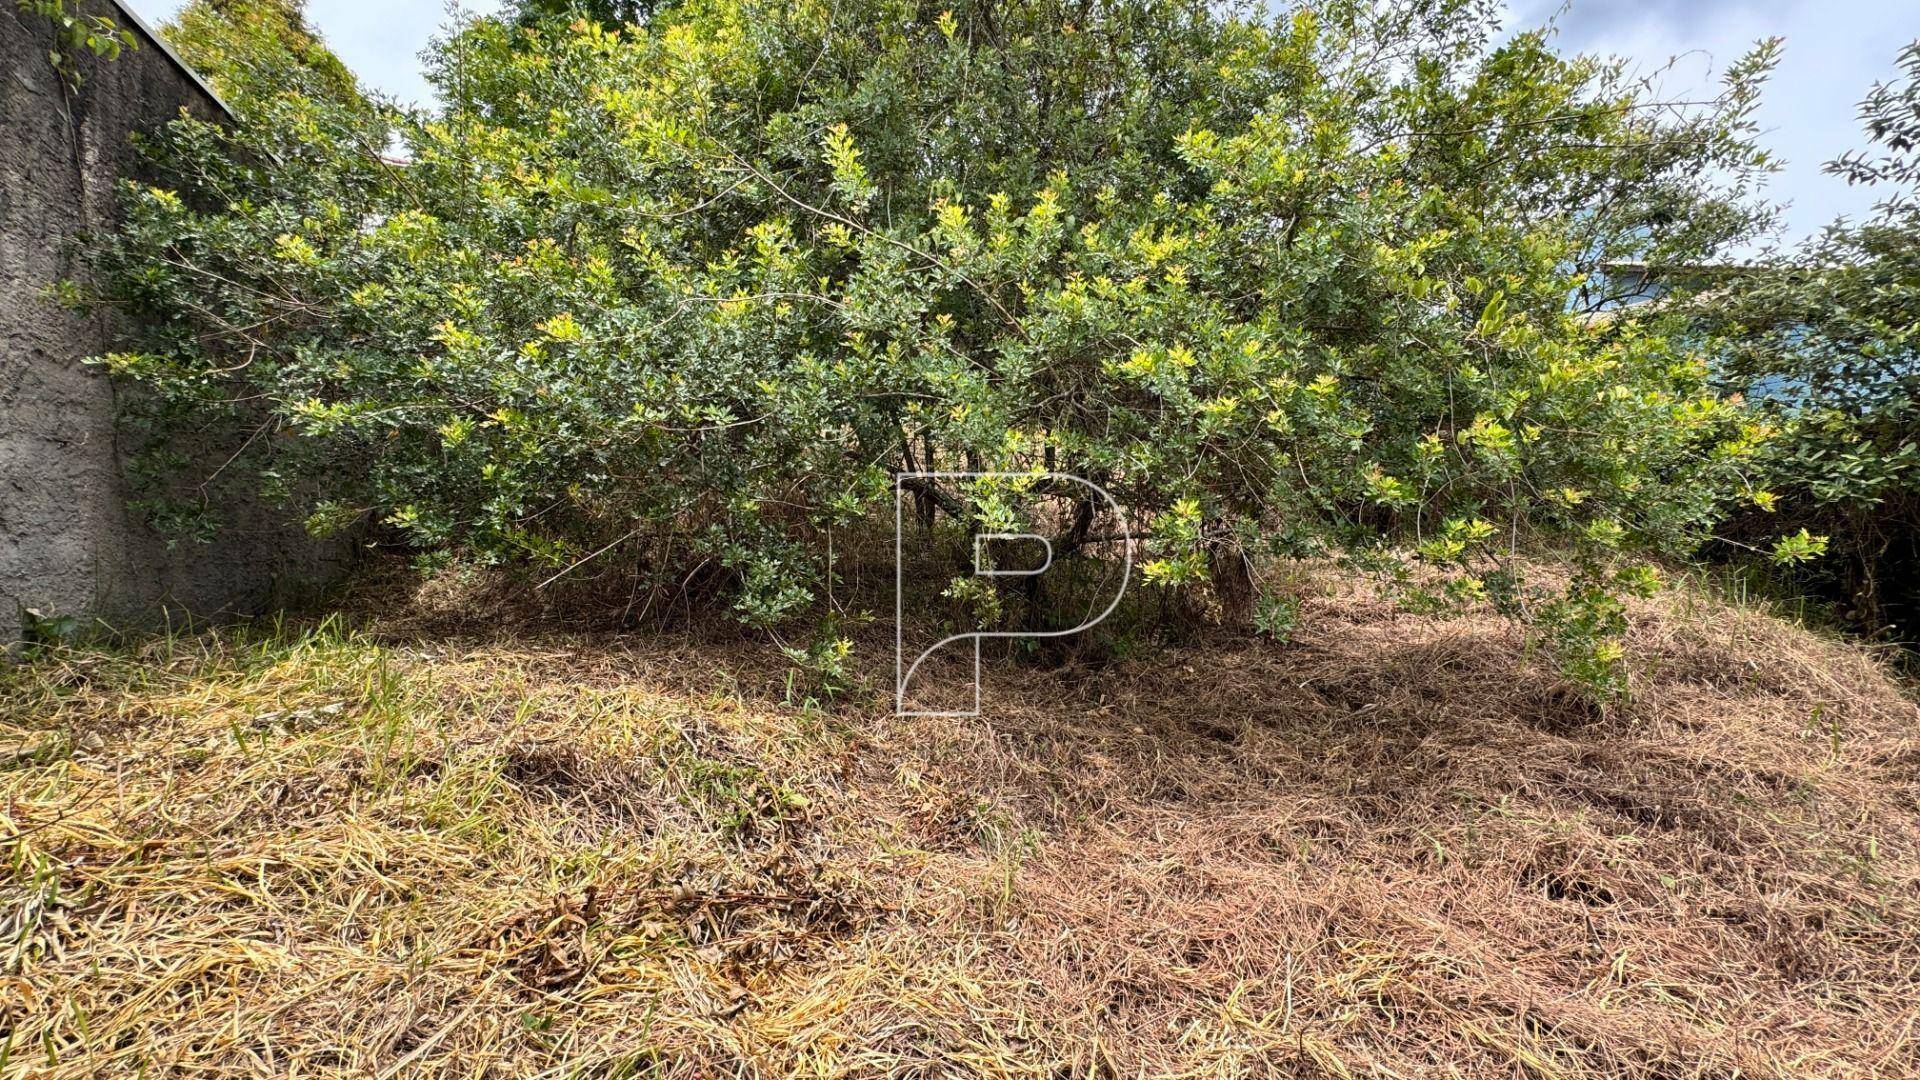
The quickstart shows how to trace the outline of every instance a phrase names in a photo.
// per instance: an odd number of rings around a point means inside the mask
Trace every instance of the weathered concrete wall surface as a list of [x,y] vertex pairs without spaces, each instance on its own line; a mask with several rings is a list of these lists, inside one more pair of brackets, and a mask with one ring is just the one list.
[[96,615],[116,626],[152,623],[166,615],[208,618],[260,611],[288,593],[334,575],[342,549],[317,545],[280,510],[244,501],[221,509],[232,525],[212,544],[183,541],[173,548],[129,506],[130,488],[116,430],[116,386],[82,359],[113,350],[119,342],[111,318],[67,312],[42,295],[48,284],[76,275],[75,237],[110,224],[116,213],[115,182],[136,168],[130,133],[155,130],[186,108],[206,119],[220,118],[220,106],[182,67],[108,3],[88,7],[115,17],[141,37],[140,46],[109,62],[83,57],[84,83],[70,94],[47,56],[53,37],[44,19],[0,2],[0,645],[21,636],[23,608],[64,615]]

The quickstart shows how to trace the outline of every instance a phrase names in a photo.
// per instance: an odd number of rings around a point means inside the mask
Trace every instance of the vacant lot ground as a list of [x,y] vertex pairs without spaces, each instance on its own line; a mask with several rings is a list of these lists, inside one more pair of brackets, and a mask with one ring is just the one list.
[[1681,591],[1636,609],[1637,701],[1602,712],[1561,691],[1502,621],[1410,616],[1354,587],[1310,587],[1297,639],[1153,649],[1098,672],[990,669],[981,719],[893,718],[887,634],[861,645],[872,683],[822,708],[805,703],[773,645],[683,636],[460,635],[387,618],[164,639],[127,652],[57,651],[0,676],[0,850],[9,874],[0,937],[0,1012],[8,1075],[787,1075],[1783,1077],[1920,1074],[1920,714],[1862,653]]

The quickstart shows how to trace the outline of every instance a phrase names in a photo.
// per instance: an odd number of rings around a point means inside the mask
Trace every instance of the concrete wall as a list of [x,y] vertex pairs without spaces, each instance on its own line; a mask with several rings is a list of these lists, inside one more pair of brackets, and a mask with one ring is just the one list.
[[21,636],[23,608],[61,615],[95,615],[118,627],[154,623],[167,614],[211,618],[261,611],[292,591],[336,574],[341,550],[315,544],[284,512],[229,494],[221,511],[233,525],[211,545],[185,540],[173,547],[129,507],[130,489],[115,421],[117,387],[82,360],[120,345],[110,317],[67,313],[41,294],[48,284],[76,275],[75,237],[111,224],[116,212],[115,181],[136,169],[130,133],[157,129],[185,107],[204,119],[225,117],[219,102],[128,15],[100,0],[88,6],[135,30],[141,45],[110,62],[82,57],[83,84],[70,93],[47,57],[53,34],[43,18],[0,0],[0,646]]

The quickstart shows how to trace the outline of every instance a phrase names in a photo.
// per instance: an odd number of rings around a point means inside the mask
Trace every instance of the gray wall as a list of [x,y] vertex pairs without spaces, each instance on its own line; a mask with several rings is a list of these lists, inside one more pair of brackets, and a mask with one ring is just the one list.
[[121,346],[110,317],[66,312],[41,295],[48,284],[75,276],[74,239],[110,224],[116,214],[115,181],[136,169],[129,134],[157,129],[184,107],[209,120],[224,116],[218,102],[138,25],[109,3],[88,4],[134,30],[141,46],[110,62],[82,58],[85,81],[70,94],[47,56],[53,35],[43,19],[0,0],[0,644],[19,638],[24,608],[64,615],[95,615],[120,628],[154,623],[169,615],[212,618],[260,611],[305,586],[335,575],[342,550],[316,545],[282,511],[227,493],[221,514],[233,524],[211,545],[185,540],[172,547],[134,512],[115,424],[117,387],[81,360]]

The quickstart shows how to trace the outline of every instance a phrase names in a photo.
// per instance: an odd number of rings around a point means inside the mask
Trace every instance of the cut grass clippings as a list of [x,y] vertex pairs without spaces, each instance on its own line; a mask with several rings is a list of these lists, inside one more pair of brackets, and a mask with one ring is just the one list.
[[693,635],[449,634],[390,618],[161,638],[127,650],[53,650],[0,675],[0,852],[9,874],[0,925],[0,1015],[7,1075],[588,1076],[632,1075],[1858,1077],[1920,1074],[1920,715],[1870,658],[1774,619],[1680,590],[1635,609],[1636,701],[1603,711],[1564,691],[1500,619],[1410,616],[1358,586],[1321,581],[1307,592],[1293,643],[1235,640],[1153,649],[1094,673],[991,666],[980,719],[892,717],[887,634],[860,644],[870,685],[826,707],[790,702],[784,657],[774,645]]

